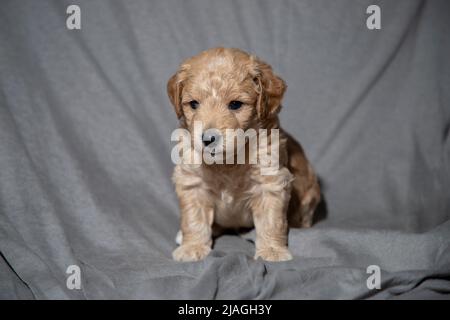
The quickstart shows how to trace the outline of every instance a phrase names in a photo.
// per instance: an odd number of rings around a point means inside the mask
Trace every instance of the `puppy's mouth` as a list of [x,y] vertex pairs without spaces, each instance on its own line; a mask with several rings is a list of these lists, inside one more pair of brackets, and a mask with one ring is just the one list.
[[206,147],[205,150],[205,152],[209,154],[210,156],[215,157],[220,151],[215,148],[216,147],[212,148]]

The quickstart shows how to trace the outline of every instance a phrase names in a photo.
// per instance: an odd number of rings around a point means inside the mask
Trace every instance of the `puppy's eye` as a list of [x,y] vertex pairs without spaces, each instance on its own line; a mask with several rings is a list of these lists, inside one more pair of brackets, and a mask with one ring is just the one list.
[[239,101],[231,101],[229,104],[229,109],[234,110],[240,109],[243,104],[243,102]]
[[198,108],[199,104],[199,102],[195,100],[191,101],[190,100],[189,105],[190,105],[193,110],[194,108],[194,110]]

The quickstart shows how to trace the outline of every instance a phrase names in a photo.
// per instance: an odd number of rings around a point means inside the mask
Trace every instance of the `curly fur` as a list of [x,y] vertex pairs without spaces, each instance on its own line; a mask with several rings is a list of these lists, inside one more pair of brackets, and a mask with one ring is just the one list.
[[[181,211],[181,233],[178,239],[182,244],[173,252],[174,259],[180,261],[193,261],[202,259],[211,251],[212,237],[225,228],[256,227],[256,258],[272,261],[288,260],[292,258],[287,246],[288,227],[311,227],[314,210],[320,200],[320,188],[313,170],[299,144],[290,136],[280,128],[279,157],[279,169],[275,175],[261,175],[261,164],[203,164],[199,166],[180,164],[175,167],[173,177]],[[279,129],[278,115],[286,86],[283,80],[274,74],[270,66],[256,57],[238,49],[222,48],[212,48],[183,62],[176,73],[170,79],[167,86],[168,94],[180,122],[180,126],[192,132],[194,121],[200,121],[205,129],[215,128],[224,132],[227,129]],[[227,106],[233,100],[243,101],[243,106],[238,110],[229,110]],[[188,103],[193,100],[199,101],[199,107],[193,110]]]

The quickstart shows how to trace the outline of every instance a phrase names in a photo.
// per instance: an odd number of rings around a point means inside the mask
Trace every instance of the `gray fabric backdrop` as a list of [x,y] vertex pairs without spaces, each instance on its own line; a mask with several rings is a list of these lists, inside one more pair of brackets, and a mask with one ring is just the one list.
[[[2,1],[0,12],[0,298],[63,298],[271,298],[275,299],[346,298],[445,298],[450,292],[450,89],[450,1],[421,1],[340,0],[336,1],[196,1],[14,1]],[[231,234],[219,238],[210,257],[198,263],[178,263],[171,260],[179,214],[171,180],[170,134],[178,122],[166,96],[165,83],[183,59],[215,45],[237,47],[253,52],[270,63],[289,85],[281,117],[283,127],[300,140],[321,179],[326,203],[321,219],[311,230],[291,230],[288,242],[295,256],[293,262],[273,263],[252,260],[254,244]],[[371,31],[366,28],[366,9],[371,3],[382,6],[382,30]],[[81,6],[82,30],[66,30],[66,7],[73,2]],[[367,265],[381,266],[382,290],[370,290],[366,287]],[[79,265],[82,277],[81,291],[66,289],[67,266]]]

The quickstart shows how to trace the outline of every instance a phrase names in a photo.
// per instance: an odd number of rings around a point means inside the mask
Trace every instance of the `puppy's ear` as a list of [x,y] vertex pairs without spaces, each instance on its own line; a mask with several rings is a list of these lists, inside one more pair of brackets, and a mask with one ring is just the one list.
[[256,86],[258,94],[257,107],[257,113],[259,118],[262,119],[269,118],[275,115],[280,111],[282,98],[287,87],[283,79],[282,79],[273,73],[271,66],[255,57],[254,58],[254,67],[253,80]]
[[179,72],[177,72],[170,78],[167,84],[167,93],[171,102],[175,109],[176,114],[179,120],[183,115],[183,113],[181,104],[181,100],[182,84],[179,78]]
[[188,71],[190,68],[190,63],[183,63],[180,67],[178,71],[170,78],[167,84],[167,91],[169,98],[175,109],[178,119],[182,118],[184,114],[182,109],[181,98],[183,87],[183,83],[187,77]]

